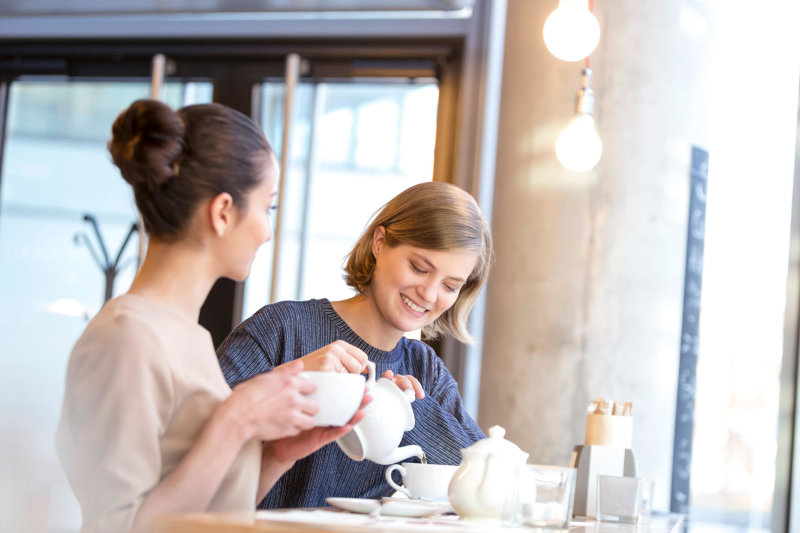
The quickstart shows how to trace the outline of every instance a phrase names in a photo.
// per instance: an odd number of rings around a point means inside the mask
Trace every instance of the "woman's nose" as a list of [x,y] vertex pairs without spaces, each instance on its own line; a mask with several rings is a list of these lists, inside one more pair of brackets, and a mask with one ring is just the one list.
[[422,285],[418,289],[418,293],[424,304],[431,304],[435,301],[436,297],[436,284],[432,283],[427,283]]
[[262,244],[263,244],[272,240],[273,236],[273,227],[271,223],[269,223],[266,228],[266,230]]

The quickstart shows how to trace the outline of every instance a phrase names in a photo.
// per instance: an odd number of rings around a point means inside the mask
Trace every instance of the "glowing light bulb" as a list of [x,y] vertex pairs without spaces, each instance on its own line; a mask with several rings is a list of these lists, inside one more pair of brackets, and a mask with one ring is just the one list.
[[590,114],[578,114],[572,119],[567,127],[558,137],[555,148],[556,155],[560,163],[569,170],[577,172],[587,171],[596,165],[602,154],[602,142],[596,130],[594,120]]
[[588,9],[588,0],[559,0],[559,5],[547,18],[544,25],[543,34],[546,47],[557,58],[566,61],[578,61],[590,55],[598,44],[600,32],[598,21]]
[[590,86],[591,78],[591,69],[583,69],[583,86],[578,92],[576,102],[576,114],[565,129],[559,136],[556,142],[555,151],[558,160],[565,168],[577,172],[587,171],[596,165],[602,154],[602,142],[598,134],[592,114],[593,106],[593,92]]

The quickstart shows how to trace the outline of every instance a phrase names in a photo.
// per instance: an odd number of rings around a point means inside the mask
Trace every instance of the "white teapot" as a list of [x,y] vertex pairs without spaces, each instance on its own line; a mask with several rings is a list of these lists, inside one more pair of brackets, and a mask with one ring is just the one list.
[[398,447],[405,431],[412,430],[416,422],[410,403],[416,398],[413,390],[401,391],[392,381],[385,378],[375,379],[375,364],[369,360],[368,364],[369,376],[367,380],[367,388],[372,400],[365,408],[365,416],[352,430],[337,440],[337,444],[347,456],[356,461],[367,459],[379,464],[387,465],[396,463],[413,456],[422,458],[424,454],[421,448],[416,445]]
[[448,495],[451,506],[461,518],[469,520],[501,520],[507,500],[513,496],[516,468],[527,461],[528,455],[517,446],[504,438],[505,429],[500,426],[494,426],[488,429],[489,437],[475,443],[462,451],[463,459],[461,464],[454,474],[449,486]]

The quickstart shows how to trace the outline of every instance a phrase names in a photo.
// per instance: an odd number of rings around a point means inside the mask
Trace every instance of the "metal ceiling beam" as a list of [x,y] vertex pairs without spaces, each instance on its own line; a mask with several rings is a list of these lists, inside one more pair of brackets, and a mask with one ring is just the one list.
[[116,0],[72,0],[68,3],[61,0],[13,0],[0,3],[0,16],[29,16],[150,14],[221,12],[371,12],[412,11],[454,11],[471,8],[475,0],[209,0],[199,3],[195,0],[130,0],[123,2]]
[[460,37],[468,33],[470,26],[471,8],[451,11],[345,12],[230,12],[119,14],[87,14],[78,12],[53,16],[0,16],[0,39],[39,39],[79,38],[90,39],[139,38],[184,38],[203,37],[210,38],[293,38],[349,38],[455,36]]

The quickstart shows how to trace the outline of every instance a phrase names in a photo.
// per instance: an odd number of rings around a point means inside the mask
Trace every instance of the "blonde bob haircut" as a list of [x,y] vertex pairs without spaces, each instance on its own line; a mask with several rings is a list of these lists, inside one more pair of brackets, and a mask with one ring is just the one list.
[[437,338],[443,334],[451,336],[459,341],[472,344],[474,340],[468,330],[468,317],[481,290],[486,283],[493,258],[492,238],[488,225],[475,201],[467,192],[452,184],[434,181],[415,185],[402,192],[382,207],[362,234],[347,258],[344,277],[347,284],[360,294],[370,285],[377,260],[372,251],[373,235],[378,227],[384,227],[386,244],[391,247],[403,244],[423,249],[471,251],[477,254],[476,265],[461,289],[454,304],[431,324],[422,329],[422,335],[426,338]]

